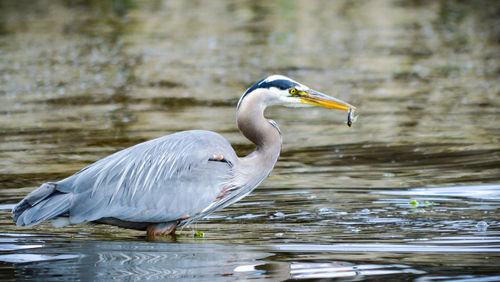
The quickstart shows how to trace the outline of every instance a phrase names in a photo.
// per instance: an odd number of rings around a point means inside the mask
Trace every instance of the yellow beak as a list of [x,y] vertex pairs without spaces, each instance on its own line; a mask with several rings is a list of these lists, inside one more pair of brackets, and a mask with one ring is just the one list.
[[354,110],[357,108],[341,100],[329,96],[320,92],[311,89],[306,91],[299,93],[300,97],[302,103],[317,106],[325,107],[325,108],[342,110],[347,111],[351,108]]

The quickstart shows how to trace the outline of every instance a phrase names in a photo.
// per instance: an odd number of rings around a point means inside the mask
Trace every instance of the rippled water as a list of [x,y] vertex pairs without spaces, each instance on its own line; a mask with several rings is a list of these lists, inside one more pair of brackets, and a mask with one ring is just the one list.
[[[494,1],[377,1],[168,1],[0,1],[0,278],[54,280],[164,279],[205,280],[342,278],[347,280],[488,281],[500,280],[500,95],[500,16],[500,5]],[[235,123],[235,104],[245,89],[260,78],[273,73],[281,73],[358,106],[360,117],[352,128],[346,127],[344,113],[319,109],[270,108],[267,115],[278,122],[284,137],[282,155],[271,176],[253,193],[241,201],[183,229],[176,237],[165,238],[164,242],[146,242],[144,233],[102,225],[77,225],[55,230],[48,222],[32,228],[17,228],[12,222],[9,209],[42,182],[58,180],[111,153],[143,141],[181,130],[204,129],[216,131],[228,138],[241,156],[253,149],[238,132]]]

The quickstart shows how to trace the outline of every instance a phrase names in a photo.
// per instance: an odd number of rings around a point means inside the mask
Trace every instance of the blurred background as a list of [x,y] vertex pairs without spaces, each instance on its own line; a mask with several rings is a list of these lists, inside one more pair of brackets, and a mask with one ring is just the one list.
[[[0,277],[75,277],[74,267],[85,269],[99,261],[114,265],[96,272],[95,278],[121,277],[124,265],[137,278],[204,278],[224,280],[229,271],[231,278],[335,278],[343,275],[354,279],[400,277],[436,280],[442,276],[448,279],[494,277],[500,258],[500,224],[500,2],[447,0],[431,1],[378,0],[374,1],[131,1],[0,1],[0,229]],[[240,157],[254,148],[239,132],[234,121],[237,100],[248,87],[269,74],[282,74],[358,107],[359,118],[352,128],[347,127],[345,113],[323,109],[272,108],[266,115],[277,121],[283,134],[283,152],[271,176],[247,198],[183,230],[174,247],[163,246],[161,255],[138,232],[107,226],[84,225],[55,229],[48,223],[29,229],[15,227],[9,214],[13,205],[41,183],[62,179],[105,156],[132,145],[181,130],[204,129],[219,132],[231,142]],[[233,267],[221,269],[221,263],[189,259],[193,253],[204,258],[206,253],[220,255],[232,251]],[[131,265],[123,264],[123,257],[141,254]],[[382,274],[364,272],[367,262]],[[206,236],[194,240],[192,233],[202,230]],[[49,271],[41,271],[55,261],[60,262]],[[267,245],[258,252],[248,246]],[[182,263],[173,264],[171,254],[178,257]],[[283,251],[283,246],[294,243],[294,248]],[[230,248],[221,247],[220,243],[233,244]],[[359,249],[344,244],[359,244]]]

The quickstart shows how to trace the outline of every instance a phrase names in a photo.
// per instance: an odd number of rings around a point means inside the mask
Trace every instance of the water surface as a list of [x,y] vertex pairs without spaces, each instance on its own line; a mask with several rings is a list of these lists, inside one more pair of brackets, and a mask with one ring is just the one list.
[[[422,281],[471,280],[500,281],[500,89],[500,21],[500,6],[494,1],[377,1],[209,1],[205,2],[111,1],[0,1],[0,278],[5,279],[32,279],[53,280],[166,279],[203,280],[344,278],[348,280],[403,279]],[[48,222],[32,228],[17,228],[12,222],[9,209],[42,182],[56,181],[113,152],[152,138],[182,130],[205,129],[219,132],[229,140],[241,156],[254,149],[239,133],[235,124],[235,107],[241,93],[258,79],[273,73],[285,74],[316,89],[356,105],[361,116],[351,129],[345,125],[346,114],[319,108],[270,108],[266,115],[279,123],[284,141],[281,157],[270,177],[247,198],[183,229],[176,237],[165,238],[164,242],[146,242],[144,233],[103,225],[79,225],[56,229]],[[201,230],[204,237],[195,236]]]

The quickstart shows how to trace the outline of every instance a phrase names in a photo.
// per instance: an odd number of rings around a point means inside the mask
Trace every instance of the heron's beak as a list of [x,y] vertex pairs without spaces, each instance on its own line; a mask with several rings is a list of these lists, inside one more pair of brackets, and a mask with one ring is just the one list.
[[325,108],[342,110],[347,111],[351,108],[354,110],[357,108],[343,101],[329,96],[320,92],[310,89],[300,93],[300,98],[302,103],[317,106],[325,107]]

